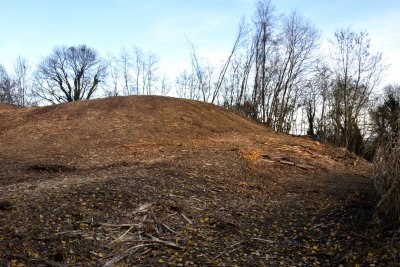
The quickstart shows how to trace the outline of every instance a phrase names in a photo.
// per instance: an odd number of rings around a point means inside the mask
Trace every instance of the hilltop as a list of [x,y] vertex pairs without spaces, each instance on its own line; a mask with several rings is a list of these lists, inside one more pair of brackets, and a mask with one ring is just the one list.
[[[298,154],[318,165],[336,165],[334,155],[347,152],[323,145],[304,138],[299,138],[270,132],[266,128],[239,115],[217,106],[197,101],[153,96],[136,96],[134,97],[117,97],[76,102],[50,106],[26,108],[9,105],[0,105],[0,136],[2,143],[0,154],[4,162],[22,162],[25,166],[38,164],[47,165],[59,165],[68,168],[90,168],[130,161],[134,162],[141,159],[142,153],[163,155],[158,151],[169,148],[174,149],[184,146],[194,147],[223,145],[234,150],[241,146],[244,150],[263,149],[263,145],[273,154],[289,151]],[[309,149],[315,151],[319,157],[317,162]],[[258,147],[253,144],[256,140],[264,144]]]
[[174,146],[180,143],[195,143],[199,140],[206,140],[210,138],[217,138],[220,134],[260,132],[263,128],[235,114],[228,112],[222,108],[199,102],[188,100],[179,100],[167,97],[137,96],[135,97],[117,97],[42,107],[24,108],[13,107],[9,105],[0,107],[0,128],[2,144],[1,152],[8,157],[13,156],[19,160],[34,160],[41,159],[54,161],[55,156],[66,156],[62,164],[95,166],[102,163],[106,164],[117,160],[130,159],[127,150],[138,147]]
[[372,165],[345,150],[333,147],[307,138],[275,133],[240,115],[217,106],[196,101],[154,96],[133,96],[99,99],[42,107],[19,107],[0,104],[0,265],[14,264],[60,266],[76,265],[91,266],[113,266],[120,263],[130,265],[265,265],[290,264],[317,265],[388,264],[394,260],[386,255],[396,253],[394,246],[385,246],[385,237],[371,224],[373,196]]

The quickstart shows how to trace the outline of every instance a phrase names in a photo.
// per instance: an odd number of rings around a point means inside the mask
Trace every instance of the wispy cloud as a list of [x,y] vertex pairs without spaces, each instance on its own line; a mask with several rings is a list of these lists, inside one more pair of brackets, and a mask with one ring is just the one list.
[[[205,14],[192,14],[175,17],[168,17],[152,24],[146,35],[156,37],[157,41],[157,47],[153,47],[163,56],[163,62],[170,65],[165,68],[167,72],[176,74],[184,68],[190,67],[190,50],[187,43],[192,41],[196,48],[196,51],[200,59],[206,59],[210,64],[214,65],[219,64],[229,51],[233,37],[236,31],[236,23],[232,23],[228,18],[223,16],[217,17]],[[150,42],[150,38],[146,38]]]

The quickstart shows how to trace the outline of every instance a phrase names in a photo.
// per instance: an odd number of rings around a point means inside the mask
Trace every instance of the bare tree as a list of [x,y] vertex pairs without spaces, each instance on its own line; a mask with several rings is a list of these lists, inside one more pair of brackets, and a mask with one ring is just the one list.
[[119,65],[121,76],[123,80],[122,82],[123,86],[123,90],[125,95],[130,95],[132,94],[131,85],[131,69],[133,64],[132,63],[132,57],[127,49],[123,48],[119,56]]
[[385,68],[385,66],[382,61],[382,55],[379,53],[375,54],[371,54],[370,49],[370,40],[366,31],[362,31],[357,33],[348,28],[337,30],[335,34],[335,38],[331,43],[331,54],[333,69],[335,77],[335,85],[333,95],[335,110],[333,115],[336,129],[335,132],[335,143],[344,147],[349,148],[353,137],[358,131],[358,122],[362,109],[366,107],[373,90],[380,81],[381,75]]
[[188,45],[190,50],[191,63],[191,67],[190,71],[184,70],[180,73],[176,79],[176,89],[179,96],[191,99],[200,100],[204,102],[208,102],[212,96],[212,90],[215,84],[213,79],[214,77],[214,68],[205,59],[199,58],[194,44],[188,41]]
[[146,53],[139,47],[135,46],[133,49],[132,65],[133,87],[136,93],[137,94],[150,95],[155,93],[156,88],[156,84],[159,78],[158,73],[158,68],[159,60],[158,56],[154,53],[150,51]]
[[1,65],[0,66],[0,103],[4,103],[15,104],[17,103],[17,95],[15,91],[16,87],[16,83],[15,82],[8,74],[5,68]]
[[308,77],[314,61],[314,52],[317,47],[317,42],[319,38],[319,33],[311,23],[295,12],[287,16],[282,16],[280,20],[274,16],[273,8],[269,0],[258,0],[256,7],[256,13],[254,19],[254,34],[252,46],[254,52],[248,56],[251,63],[251,58],[254,57],[253,65],[254,79],[251,100],[256,110],[255,116],[259,118],[262,123],[269,127],[281,132],[289,132],[295,120],[297,110],[299,106],[299,100],[308,82]]
[[317,108],[319,103],[320,98],[320,94],[317,81],[313,80],[312,80],[306,85],[307,93],[303,94],[302,104],[306,113],[308,126],[307,133],[310,136],[315,136],[315,124],[317,112]]
[[219,73],[218,78],[213,89],[212,94],[211,103],[215,103],[215,102],[218,98],[222,85],[223,85],[226,73],[236,52],[239,48],[243,39],[247,32],[247,28],[243,20],[242,21],[239,25],[239,29],[233,46],[231,51],[227,59],[223,65]]
[[166,95],[170,92],[171,88],[172,88],[171,83],[168,79],[167,76],[163,75],[162,79],[161,77],[160,86],[160,94],[165,96]]
[[246,49],[244,55],[245,55],[241,66],[242,72],[240,86],[236,100],[236,105],[237,107],[243,105],[244,105],[245,100],[248,93],[248,88],[249,80],[254,60],[254,50],[253,46],[254,44],[251,39],[249,43],[249,44],[246,45]]
[[317,64],[315,65],[309,78],[302,91],[300,98],[301,98],[302,114],[305,114],[308,126],[307,134],[314,137],[325,140],[327,128],[327,120],[326,115],[328,107],[328,101],[331,88],[331,78],[330,71],[323,60],[318,60]]
[[133,73],[134,78],[135,88],[136,94],[139,94],[141,92],[140,87],[144,70],[144,62],[143,64],[144,58],[144,53],[142,49],[136,46],[133,49],[134,53],[133,60],[133,69],[134,75]]
[[109,76],[111,81],[112,87],[111,89],[107,90],[106,91],[106,95],[109,96],[117,96],[120,94],[119,91],[120,76],[118,60],[114,55],[110,54],[108,56]]
[[[273,8],[270,0],[259,0],[256,4],[256,13],[254,18],[255,32],[253,43],[255,62],[255,72],[252,96],[252,101],[254,106],[259,106],[261,110],[261,120],[264,124],[266,121],[266,112],[268,104],[266,100],[268,85],[272,78],[267,72],[273,68],[269,65],[273,62],[273,57],[272,53],[275,52],[275,43],[273,39],[273,32],[274,28],[273,23],[274,18],[273,15]],[[254,115],[259,116],[256,112]]]
[[157,74],[159,60],[156,54],[151,52],[148,52],[146,57],[143,63],[143,71],[144,69],[143,76],[143,94],[151,95],[154,94],[156,83],[157,82],[159,78]]
[[19,56],[16,60],[14,64],[14,70],[15,78],[17,89],[17,98],[16,100],[19,105],[24,106],[28,103],[27,102],[26,96],[28,91],[28,78],[29,64],[27,59]]
[[189,73],[187,70],[183,70],[177,77],[175,83],[176,90],[179,97],[198,100],[199,98],[198,92],[195,89],[195,79],[193,73]]
[[201,96],[202,101],[207,102],[208,102],[211,92],[211,79],[212,69],[209,64],[203,65],[198,57],[194,44],[188,41],[188,45],[190,49],[191,57],[191,64],[193,76],[194,77],[196,78],[195,83],[195,90],[197,90]]
[[84,45],[66,47],[56,47],[51,55],[44,59],[38,67],[35,73],[35,92],[40,98],[53,104],[57,103],[70,102],[85,99],[90,99],[106,77],[107,63],[99,57],[96,51]]
[[319,91],[320,107],[320,114],[317,120],[317,135],[319,139],[325,140],[327,139],[327,135],[329,119],[328,115],[329,107],[330,93],[332,89],[332,73],[326,64],[327,63],[322,62],[316,66],[316,70],[314,76],[315,85]]
[[276,129],[283,132],[286,117],[296,106],[297,103],[298,91],[296,91],[304,86],[303,82],[307,82],[307,76],[311,68],[314,61],[313,56],[314,56],[313,52],[316,48],[317,42],[319,38],[319,32],[312,26],[310,22],[305,20],[298,13],[294,12],[284,19],[283,26],[283,54],[282,56],[284,59],[280,67],[279,76],[280,78],[277,85],[277,90],[280,94],[280,104],[275,115],[277,119]]
[[234,57],[232,60],[231,67],[229,68],[224,81],[223,88],[223,100],[224,106],[231,109],[235,109],[237,107],[236,102],[237,104],[237,99],[240,92],[240,87],[242,79],[243,71],[242,67],[243,63],[242,58]]
[[[227,71],[223,84],[223,102],[225,107],[239,111],[243,111],[244,106],[244,102],[247,100],[249,92],[249,80],[251,73],[254,56],[254,50],[252,46],[252,41],[248,35],[244,35],[241,46],[235,53],[230,61],[230,65]],[[246,106],[252,105],[249,102]]]

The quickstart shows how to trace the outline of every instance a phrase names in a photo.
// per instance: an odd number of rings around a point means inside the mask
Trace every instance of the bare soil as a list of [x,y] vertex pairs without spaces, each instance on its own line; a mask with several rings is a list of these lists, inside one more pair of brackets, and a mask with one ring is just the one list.
[[400,249],[397,237],[380,229],[373,219],[375,197],[372,177],[373,166],[345,150],[332,147],[306,138],[275,133],[239,115],[216,106],[195,101],[153,96],[135,96],[100,99],[52,106],[23,108],[9,105],[0,105],[0,266],[272,266],[352,265],[369,266],[396,265]]

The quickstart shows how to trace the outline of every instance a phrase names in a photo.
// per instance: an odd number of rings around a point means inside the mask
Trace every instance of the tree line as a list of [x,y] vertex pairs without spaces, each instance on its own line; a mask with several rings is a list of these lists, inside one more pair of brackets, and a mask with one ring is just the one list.
[[[278,132],[302,134],[346,148],[358,154],[371,157],[374,151],[373,130],[375,120],[371,120],[371,114],[378,108],[374,99],[382,82],[383,73],[388,67],[383,61],[381,53],[372,53],[371,48],[371,41],[366,31],[355,31],[350,28],[338,28],[328,43],[329,48],[321,49],[321,34],[313,24],[297,12],[281,15],[276,14],[270,1],[261,0],[256,3],[256,11],[250,23],[240,22],[238,33],[230,54],[222,65],[216,70],[204,61],[199,60],[194,46],[190,44],[191,54],[191,68],[181,72],[177,79],[178,96],[211,102],[217,104],[223,104],[226,108],[240,112],[270,128]],[[398,89],[399,85],[387,85],[393,87]]]
[[[159,58],[155,53],[136,47],[121,50],[119,54],[110,54],[106,57],[100,56],[96,50],[85,45],[69,46],[58,46],[34,68],[30,66],[28,60],[20,57],[15,62],[13,71],[9,73],[0,64],[0,101],[20,105],[30,105],[40,103],[48,103],[53,104],[88,99],[98,96],[110,96],[144,94],[149,95],[154,94],[167,95],[173,88],[178,96],[222,105],[229,109],[242,113],[249,117],[278,132],[298,134],[307,134],[314,138],[347,148],[358,154],[366,154],[373,143],[368,137],[374,136],[372,127],[378,123],[377,114],[380,107],[372,105],[378,85],[387,66],[383,63],[381,53],[372,53],[370,39],[366,31],[355,31],[350,28],[337,29],[329,43],[329,49],[321,49],[321,36],[319,31],[312,23],[297,12],[281,15],[277,15],[270,0],[258,0],[256,4],[255,12],[250,23],[241,22],[231,50],[224,62],[219,66],[213,66],[205,59],[198,56],[196,44],[188,41],[188,48],[190,52],[190,68],[183,70],[173,81],[159,72]],[[398,85],[391,86],[398,89]]]
[[33,69],[26,58],[18,57],[11,72],[7,72],[4,67],[0,64],[0,102],[19,105],[54,104],[77,101],[100,96],[110,96],[144,94],[150,95],[155,93],[166,95],[171,87],[166,77],[161,77],[158,72],[159,59],[153,52],[145,52],[138,47],[134,47],[131,51],[125,48],[117,55],[110,54],[106,57],[102,57],[96,50],[85,45],[75,46],[58,46]]

